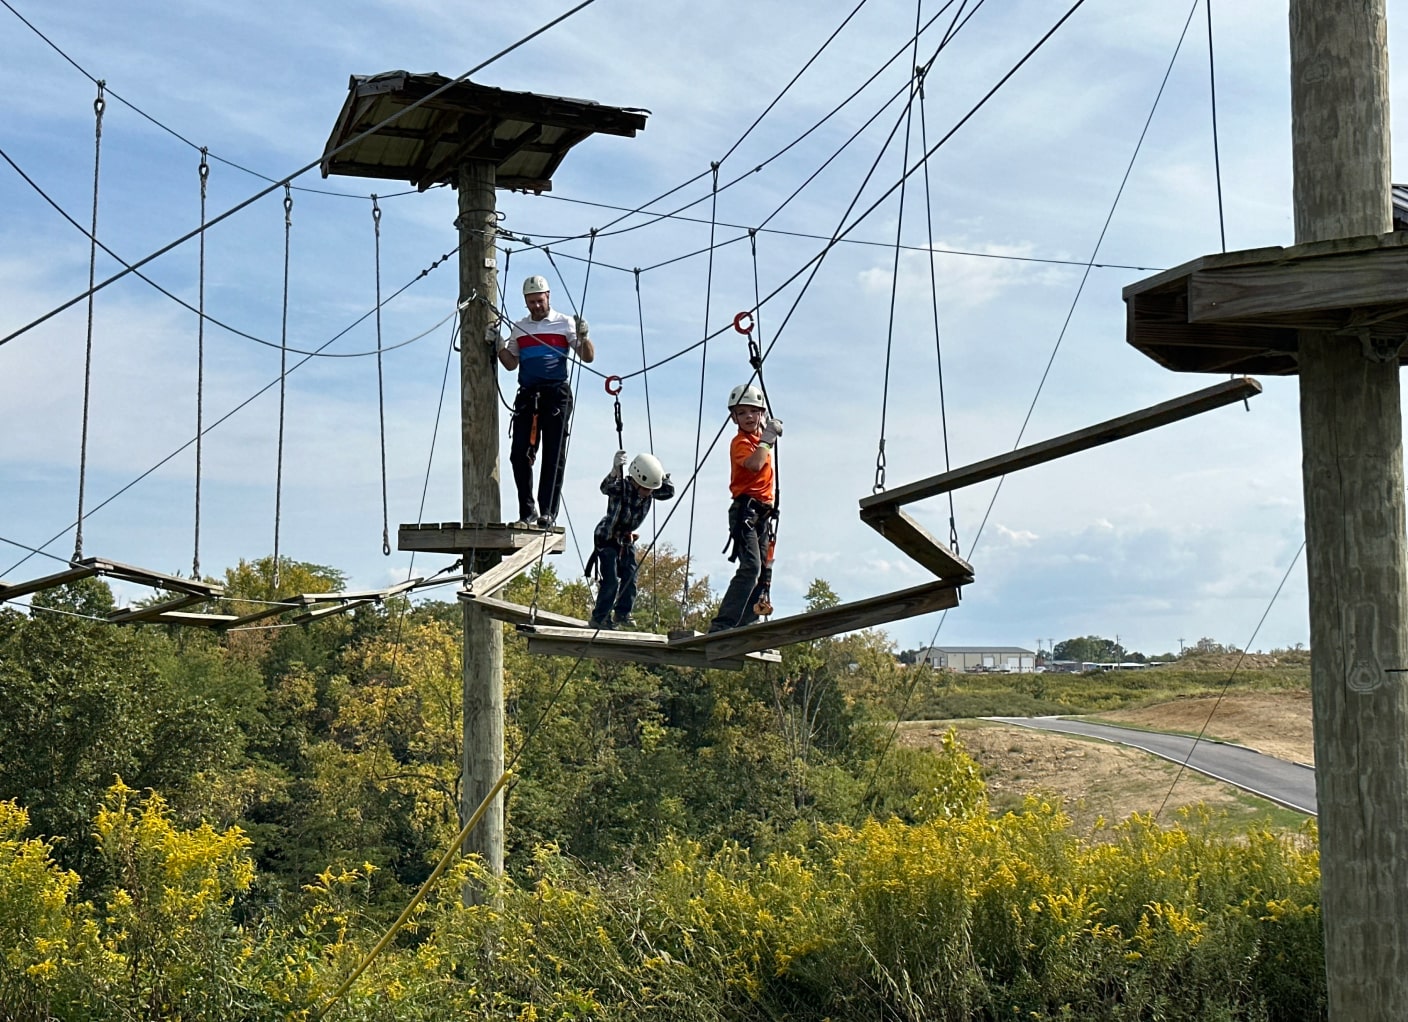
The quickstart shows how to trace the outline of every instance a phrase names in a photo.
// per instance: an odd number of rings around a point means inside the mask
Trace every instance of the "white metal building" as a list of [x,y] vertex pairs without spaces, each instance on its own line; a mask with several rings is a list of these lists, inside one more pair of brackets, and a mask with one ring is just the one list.
[[942,647],[927,647],[919,651],[918,660],[934,668],[963,672],[970,671],[1033,672],[1036,665],[1036,654],[1029,649],[1012,646],[946,646]]

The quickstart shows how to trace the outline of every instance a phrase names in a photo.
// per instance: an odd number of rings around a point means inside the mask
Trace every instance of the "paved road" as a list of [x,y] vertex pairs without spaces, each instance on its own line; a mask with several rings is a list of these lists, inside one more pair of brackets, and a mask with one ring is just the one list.
[[1087,736],[1140,749],[1238,787],[1294,810],[1312,815],[1316,813],[1315,781],[1313,768],[1258,753],[1246,748],[1203,739],[1195,743],[1192,737],[1069,720],[1056,717],[988,717],[987,720],[1043,730]]

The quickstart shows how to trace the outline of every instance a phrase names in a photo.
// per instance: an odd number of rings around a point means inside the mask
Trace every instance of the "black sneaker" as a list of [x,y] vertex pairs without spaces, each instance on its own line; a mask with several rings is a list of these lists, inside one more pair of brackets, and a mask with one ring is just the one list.
[[614,630],[615,627],[610,620],[600,619],[593,617],[588,624],[589,628],[600,631]]
[[536,524],[539,528],[546,529],[551,529],[554,524],[554,520],[552,516],[544,514],[538,516],[536,520]]
[[617,614],[614,618],[614,626],[619,629],[631,629],[635,627],[635,622],[631,614],[621,615]]

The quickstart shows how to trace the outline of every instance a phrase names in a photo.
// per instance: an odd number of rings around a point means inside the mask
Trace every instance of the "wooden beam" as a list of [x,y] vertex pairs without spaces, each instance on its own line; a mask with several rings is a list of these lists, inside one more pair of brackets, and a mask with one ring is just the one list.
[[741,669],[751,662],[779,662],[781,657],[776,653],[741,655],[710,658],[704,649],[676,649],[665,636],[652,633],[628,632],[587,628],[564,628],[541,625],[520,625],[518,631],[526,636],[530,653],[552,655],[585,657],[591,659],[635,662],[707,669]]
[[116,624],[149,623],[166,614],[205,600],[205,596],[197,594],[185,594],[174,600],[141,608],[131,608],[112,612],[107,615],[107,621]]
[[297,615],[290,619],[289,624],[307,624],[331,616],[351,611],[374,602],[373,600],[359,600],[351,602],[313,609]]
[[194,579],[171,575],[100,558],[85,558],[78,563],[95,567],[99,574],[150,587],[197,595],[207,599],[216,598],[224,594],[224,586]]
[[861,519],[910,558],[932,571],[940,578],[966,584],[974,579],[971,565],[943,545],[915,520],[893,505],[884,505],[862,511]]
[[201,626],[224,629],[240,619],[236,615],[183,612],[172,611],[163,613],[157,617],[150,620],[150,623],[172,624],[186,626]]
[[491,595],[539,560],[553,543],[562,538],[551,534],[540,535],[540,542],[520,549],[505,558],[497,565],[483,572],[472,579],[467,587],[468,591],[476,595]]
[[238,617],[230,624],[230,628],[242,628],[271,617],[277,616],[293,608],[285,605],[265,607]]
[[383,589],[371,590],[316,593],[301,594],[291,599],[302,606],[312,606],[318,604],[332,602],[355,602],[362,603],[383,600],[414,588],[425,580],[421,577],[417,577]]
[[680,649],[702,649],[711,660],[840,634],[957,606],[960,599],[955,582],[940,580],[906,590],[796,615],[671,642],[670,647]]
[[0,600],[8,600],[95,576],[99,573],[98,568],[85,564],[47,576],[25,582],[8,584],[0,582]]
[[1249,377],[1228,381],[1089,427],[910,484],[864,498],[859,502],[862,509],[887,506],[896,507],[997,477],[1145,431],[1254,396],[1262,391],[1261,385]]
[[462,590],[457,594],[459,600],[477,606],[489,617],[516,625],[527,624],[540,624],[572,628],[587,628],[588,621],[539,609],[535,612],[532,608],[487,596],[481,596],[467,590]]

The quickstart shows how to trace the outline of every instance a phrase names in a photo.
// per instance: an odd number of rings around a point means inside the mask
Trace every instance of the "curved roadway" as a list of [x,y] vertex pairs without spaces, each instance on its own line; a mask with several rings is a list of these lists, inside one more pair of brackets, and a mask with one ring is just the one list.
[[1181,735],[1148,731],[1053,717],[985,717],[986,720],[1042,730],[1086,736],[1143,750],[1297,811],[1312,815],[1316,813],[1315,778],[1313,768],[1262,754],[1245,747]]

